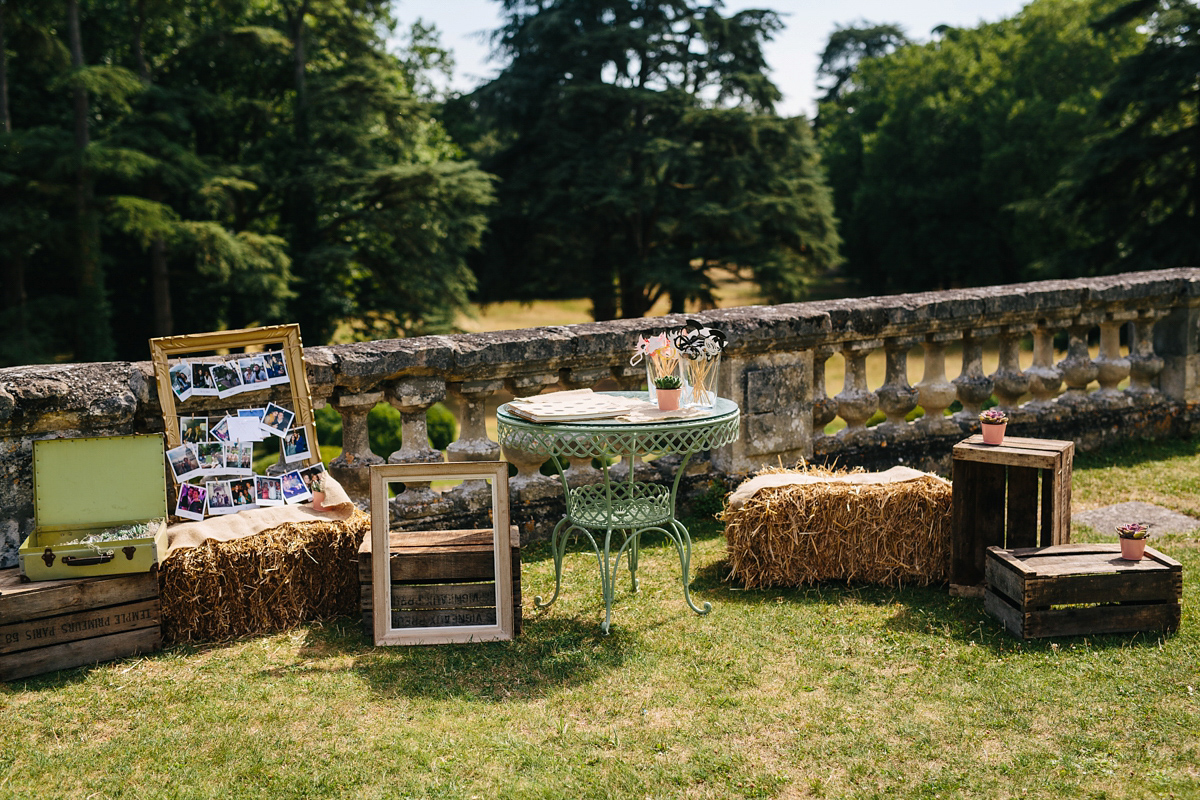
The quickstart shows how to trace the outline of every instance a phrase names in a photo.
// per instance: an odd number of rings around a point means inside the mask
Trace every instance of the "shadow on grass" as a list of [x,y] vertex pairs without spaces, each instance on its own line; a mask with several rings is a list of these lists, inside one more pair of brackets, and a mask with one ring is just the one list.
[[305,658],[322,658],[341,653],[353,657],[348,669],[362,677],[372,690],[383,696],[402,696],[441,699],[455,698],[488,701],[545,696],[553,690],[585,684],[624,665],[630,653],[638,651],[641,640],[639,632],[614,626],[610,634],[605,636],[595,618],[534,615],[524,619],[522,635],[509,642],[418,646],[374,647],[358,619],[341,618],[310,629],[299,655]]
[[830,581],[803,588],[741,589],[737,583],[728,579],[730,568],[726,560],[709,563],[695,572],[691,590],[717,606],[724,604],[732,606],[768,605],[782,602],[812,607],[858,604],[894,610],[884,623],[885,629],[901,634],[938,636],[960,644],[972,643],[999,654],[1011,651],[1019,644],[1025,652],[1048,651],[1086,641],[1089,647],[1100,650],[1157,647],[1161,640],[1176,635],[1157,631],[1117,634],[1054,637],[1046,639],[1022,640],[1008,633],[1000,622],[986,614],[982,598],[950,597],[947,585],[919,586],[896,588]]

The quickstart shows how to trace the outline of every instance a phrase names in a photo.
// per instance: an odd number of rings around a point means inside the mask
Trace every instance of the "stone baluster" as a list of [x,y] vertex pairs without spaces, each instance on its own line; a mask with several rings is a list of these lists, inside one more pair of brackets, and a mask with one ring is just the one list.
[[947,380],[945,369],[945,348],[947,342],[960,336],[957,332],[927,334],[924,344],[923,374],[922,379],[916,386],[918,393],[918,400],[924,411],[924,415],[917,421],[917,427],[926,433],[937,434],[955,433],[959,431],[958,426],[944,415],[945,410],[951,405],[956,396],[956,387]]
[[957,397],[963,409],[955,415],[958,420],[975,421],[985,402],[991,397],[994,382],[984,374],[982,365],[983,341],[995,331],[989,329],[966,330],[963,335],[962,366],[960,374],[953,382],[956,387]]
[[449,395],[457,408],[460,427],[459,437],[447,447],[447,459],[452,462],[475,461],[493,461],[499,458],[500,445],[488,436],[486,425],[488,399],[503,388],[503,382],[499,380],[483,380],[479,381],[466,381],[447,385]]
[[[387,460],[389,464],[437,463],[443,461],[443,454],[429,446],[426,418],[428,408],[445,397],[446,385],[443,379],[428,377],[413,377],[399,380],[386,390],[386,399],[401,413],[402,441],[400,449],[390,454]],[[405,482],[405,491],[394,499],[394,507],[405,519],[434,513],[442,498],[430,490],[428,481]]]
[[1097,366],[1097,379],[1101,388],[1093,395],[1096,401],[1109,408],[1128,405],[1130,400],[1117,386],[1130,374],[1131,366],[1129,359],[1120,355],[1120,328],[1124,323],[1135,316],[1137,312],[1119,313],[1110,312],[1100,324],[1100,345],[1098,357],[1092,361]]
[[340,394],[333,397],[330,404],[342,418],[342,453],[330,462],[328,469],[333,478],[339,482],[356,502],[368,503],[370,492],[370,466],[384,463],[384,459],[371,451],[369,445],[368,414],[373,407],[385,398],[382,390],[360,394]]
[[1068,346],[1067,357],[1059,364],[1067,389],[1057,398],[1058,403],[1067,406],[1074,406],[1087,400],[1087,387],[1098,375],[1099,369],[1090,357],[1087,338],[1091,325],[1077,322],[1068,328]]
[[876,392],[879,402],[879,408],[886,414],[886,421],[880,425],[881,430],[892,432],[907,430],[906,415],[918,405],[918,391],[909,384],[907,376],[907,362],[908,352],[916,341],[914,337],[894,337],[885,341],[884,347],[886,358],[885,382]]
[[878,399],[874,393],[868,389],[866,378],[866,359],[869,352],[883,346],[880,340],[845,342],[841,348],[845,364],[845,373],[843,389],[834,399],[838,402],[838,413],[848,425],[839,435],[854,436],[865,432],[867,420],[873,415],[878,406]]
[[1132,334],[1129,359],[1130,365],[1130,386],[1127,392],[1134,402],[1150,402],[1156,399],[1159,394],[1155,381],[1164,368],[1165,362],[1154,350],[1154,325],[1164,314],[1142,310],[1137,319],[1132,322]]
[[1005,326],[1001,331],[999,338],[999,360],[998,369],[992,375],[993,389],[1000,408],[1006,411],[1010,411],[1016,408],[1021,398],[1030,388],[1030,378],[1020,369],[1020,339],[1025,330]]
[[[540,467],[548,460],[547,456],[530,453],[502,444],[502,452],[505,460],[517,467],[517,475],[510,480],[510,494],[515,498],[526,502],[551,497],[561,492],[561,486],[556,478],[540,474]],[[506,388],[516,397],[525,397],[539,394],[544,388],[558,383],[560,375],[556,372],[513,376],[505,381]]]
[[1034,345],[1032,366],[1025,373],[1029,381],[1029,390],[1033,397],[1028,406],[1045,407],[1053,401],[1062,382],[1061,371],[1054,365],[1054,347],[1053,343],[1054,333],[1044,319],[1034,331],[1033,337]]
[[826,381],[826,361],[832,356],[835,351],[833,347],[826,345],[821,345],[813,349],[813,383],[812,434],[814,439],[823,436],[825,427],[837,417],[837,401],[827,396]]

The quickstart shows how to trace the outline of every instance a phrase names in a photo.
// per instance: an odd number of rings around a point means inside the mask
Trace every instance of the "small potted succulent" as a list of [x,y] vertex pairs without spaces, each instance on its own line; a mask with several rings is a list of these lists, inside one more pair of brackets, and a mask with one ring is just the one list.
[[679,410],[682,391],[682,381],[677,375],[666,375],[654,379],[657,403],[660,410],[667,411]]
[[998,445],[1002,444],[1008,420],[1007,415],[1001,410],[997,408],[991,408],[979,414],[984,444],[993,445]]
[[1147,539],[1149,535],[1147,523],[1128,523],[1118,527],[1117,531],[1121,547],[1121,558],[1127,560],[1138,561],[1143,558]]

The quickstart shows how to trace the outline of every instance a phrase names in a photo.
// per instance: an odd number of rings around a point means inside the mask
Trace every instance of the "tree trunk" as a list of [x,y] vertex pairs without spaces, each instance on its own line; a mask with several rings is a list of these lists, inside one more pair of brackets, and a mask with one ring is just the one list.
[[[111,360],[114,354],[110,324],[110,312],[105,292],[102,268],[100,264],[99,222],[94,197],[94,178],[86,163],[86,152],[90,141],[88,127],[89,103],[86,91],[80,84],[73,87],[74,134],[78,167],[76,187],[76,211],[78,230],[79,259],[77,274],[77,307],[75,333],[75,358],[84,361]],[[67,12],[72,66],[76,72],[84,67],[78,0],[68,0]]]

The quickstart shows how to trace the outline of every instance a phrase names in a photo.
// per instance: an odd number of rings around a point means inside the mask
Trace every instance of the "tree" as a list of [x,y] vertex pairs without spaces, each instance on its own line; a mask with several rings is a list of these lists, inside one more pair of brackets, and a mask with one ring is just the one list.
[[1101,35],[1088,24],[1115,8],[1116,0],[1034,0],[1014,18],[969,29],[942,29],[930,44],[904,46],[882,57],[862,59],[855,69],[849,88],[821,108],[821,144],[845,241],[846,269],[866,292],[911,291],[1028,280],[1046,275],[1039,269],[1046,255],[1080,233],[1066,216],[1045,213],[1038,205],[1096,127],[1090,115],[1102,88],[1112,79],[1122,58],[1135,51],[1141,37],[1130,24]]
[[1051,270],[1060,274],[1099,274],[1200,264],[1200,86],[1200,6],[1186,0],[1140,0],[1125,4],[1095,26],[1105,32],[1134,22],[1148,21],[1149,34],[1141,51],[1126,60],[1095,111],[1103,128],[1073,164],[1055,194],[1053,207],[1087,232],[1082,241],[1047,260]]
[[697,0],[503,0],[508,21],[493,39],[499,55],[508,62],[498,77],[464,101],[487,122],[496,146],[483,165],[502,179],[479,270],[484,298],[587,294],[595,319],[641,316],[664,295],[676,311],[687,301],[712,302],[713,270],[747,271],[777,299],[797,299],[805,278],[836,264],[838,243],[828,195],[805,123],[782,120],[770,113],[780,94],[767,77],[762,45],[781,25],[775,12],[750,10],[723,17],[720,3]]
[[900,25],[894,24],[873,24],[865,21],[845,26],[838,25],[830,36],[817,70],[818,80],[829,79],[821,102],[835,102],[843,93],[852,89],[852,79],[859,63],[864,59],[881,57],[911,43]]

